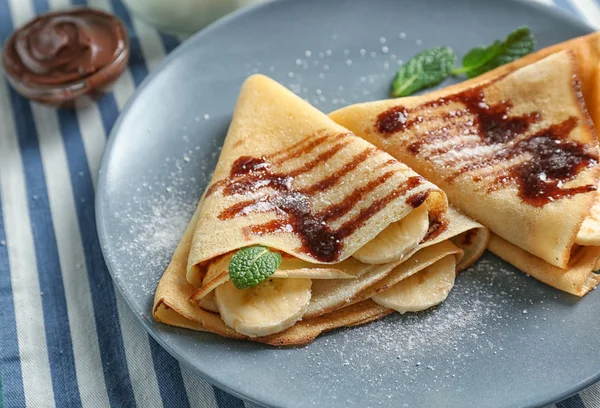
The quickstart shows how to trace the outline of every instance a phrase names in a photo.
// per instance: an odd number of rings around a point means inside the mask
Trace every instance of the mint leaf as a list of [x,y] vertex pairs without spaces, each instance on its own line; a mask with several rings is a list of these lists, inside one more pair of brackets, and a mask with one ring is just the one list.
[[480,46],[472,49],[465,55],[462,61],[462,67],[452,70],[453,75],[464,73],[470,78],[474,77],[531,53],[535,47],[535,38],[528,27],[522,26],[511,33],[502,41],[496,41],[491,45],[487,47]]
[[392,84],[391,96],[396,97],[407,96],[417,91],[436,85],[449,76],[455,63],[456,59],[454,51],[448,47],[438,47],[423,51],[415,56],[399,69]]
[[237,251],[230,260],[229,267],[229,275],[232,282],[236,288],[241,289],[252,287],[262,282],[272,275],[277,269],[281,263],[282,259],[281,255],[276,252],[271,252],[268,248],[261,246],[245,247]]
[[472,49],[464,56],[462,62],[463,66],[452,71],[453,76],[459,73],[465,73],[476,68],[482,67],[489,62],[501,52],[502,43],[497,40],[490,47],[479,46]]

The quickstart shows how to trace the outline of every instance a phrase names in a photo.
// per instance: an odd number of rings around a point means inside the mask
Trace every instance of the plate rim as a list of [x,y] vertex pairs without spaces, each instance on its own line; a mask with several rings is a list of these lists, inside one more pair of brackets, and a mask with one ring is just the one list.
[[[106,212],[103,203],[108,201],[107,186],[107,169],[116,139],[123,121],[139,97],[155,78],[194,43],[200,38],[245,15],[255,13],[281,3],[293,2],[299,0],[263,0],[256,3],[238,9],[215,21],[188,38],[179,45],[160,62],[157,67],[146,76],[130,97],[120,112],[112,127],[101,158],[94,204],[95,208],[96,227],[101,251],[112,281],[116,287],[127,306],[133,313],[144,329],[153,339],[181,364],[189,368],[207,382],[236,397],[260,406],[269,406],[269,400],[258,400],[259,396],[249,390],[236,389],[212,377],[187,361],[177,349],[173,347],[159,335],[160,329],[156,323],[136,313],[132,301],[126,294],[125,287],[119,279],[115,279],[113,268],[115,268],[114,260],[107,256],[109,243],[108,225],[104,221]],[[507,8],[514,4],[522,7],[529,8],[555,19],[565,20],[571,24],[579,26],[589,34],[598,31],[582,18],[577,17],[555,5],[542,3],[537,0],[504,0]],[[561,401],[600,381],[600,366],[597,373],[581,380],[569,388],[537,401],[522,401],[532,407],[541,407]]]

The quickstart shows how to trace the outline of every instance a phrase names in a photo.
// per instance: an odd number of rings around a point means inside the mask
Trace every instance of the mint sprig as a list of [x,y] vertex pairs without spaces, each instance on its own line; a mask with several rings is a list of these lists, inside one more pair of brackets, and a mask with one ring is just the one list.
[[436,85],[451,75],[464,74],[472,78],[531,53],[535,47],[535,38],[528,27],[523,26],[510,33],[503,41],[496,40],[491,46],[479,46],[472,49],[464,56],[461,67],[454,68],[456,57],[453,50],[449,47],[436,47],[424,51],[412,58],[398,70],[392,84],[391,97],[397,97],[408,96],[420,90]]
[[522,57],[532,52],[535,48],[535,38],[528,27],[524,26],[518,28],[507,36],[502,42],[498,40],[488,47],[481,46],[473,48],[464,57],[462,61],[462,67],[453,70],[451,74],[456,75],[463,73],[472,78],[493,69]]
[[450,75],[456,60],[456,56],[453,50],[449,47],[439,47],[426,50],[412,58],[398,70],[392,85],[391,95],[395,97],[407,96],[419,90],[436,85]]
[[257,285],[271,276],[277,269],[280,265],[282,260],[281,254],[271,251],[267,248],[262,246],[245,247],[237,251],[232,257],[229,264],[229,275],[232,282],[236,288],[241,289],[252,287]]

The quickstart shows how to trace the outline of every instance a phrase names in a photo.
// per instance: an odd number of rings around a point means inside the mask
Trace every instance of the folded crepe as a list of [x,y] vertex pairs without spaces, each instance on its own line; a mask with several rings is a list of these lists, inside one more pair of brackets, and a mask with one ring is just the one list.
[[[335,123],[325,115],[274,81],[264,76],[254,75],[244,83],[223,148],[201,208],[188,261],[188,281],[199,284],[209,260],[246,246],[261,245],[276,249],[308,263],[329,264],[340,262],[354,255],[371,263],[389,263],[402,257],[443,223],[447,206],[446,197],[441,190],[389,155]],[[371,254],[365,246],[385,230],[396,236],[409,236],[403,247],[399,239],[389,252]]]
[[[600,68],[600,32],[596,32],[547,47],[507,64],[501,66],[480,76],[445,89],[444,91],[460,90],[469,85],[480,83],[481,81],[504,75],[558,52],[567,50],[572,52],[577,64],[581,91],[585,102],[586,108],[595,125],[595,129],[600,129]],[[572,262],[567,273],[561,273],[550,266],[533,258],[528,254],[522,254],[518,257],[512,256],[515,265],[529,265],[529,269],[539,270],[538,274],[546,276],[542,281],[559,281],[551,285],[562,288],[572,288],[567,292],[583,295],[597,283],[597,279],[588,279],[590,267],[595,271],[600,270],[600,265],[591,266],[595,257],[594,252],[586,251],[585,256],[586,261]],[[598,195],[592,208],[591,213],[584,221],[580,231],[580,239],[585,240],[585,236],[595,238],[584,245],[599,246],[597,239],[599,235],[596,227],[600,222],[600,198]],[[495,235],[490,244],[490,250],[498,253],[518,251],[509,243]]]
[[577,66],[573,52],[568,50],[555,53],[534,63],[498,76],[485,75],[478,81],[471,81],[425,95],[353,105],[329,114],[332,119],[401,160],[442,188],[454,206],[489,228],[496,235],[491,238],[490,249],[502,258],[538,279],[567,292],[582,296],[594,287],[600,279],[593,271],[600,254],[600,226],[598,222],[597,191],[599,173],[597,135],[581,95]]
[[577,64],[581,91],[585,101],[586,107],[591,117],[595,124],[596,128],[600,128],[600,81],[597,79],[600,78],[600,31],[547,47],[512,62],[499,67],[482,75],[444,89],[443,92],[450,92],[459,91],[467,87],[479,84],[484,81],[502,76],[540,60],[552,54],[566,50],[571,52]]
[[[441,190],[389,155],[348,131],[274,81],[258,74],[245,82],[213,177],[157,288],[153,313],[157,320],[175,326],[208,331],[232,338],[244,338],[275,345],[305,344],[325,330],[365,323],[384,316],[396,309],[402,311],[420,310],[443,301],[452,287],[456,271],[475,261],[485,249],[489,236],[485,228],[453,210],[448,211],[446,198]],[[238,249],[258,245],[282,253],[282,262],[273,275],[253,288],[237,289],[230,280],[228,268],[232,256]],[[306,314],[314,309],[313,295],[322,282],[334,283],[314,297],[328,310]],[[421,272],[424,277],[401,287],[398,295],[388,291],[407,278]],[[345,291],[334,284],[340,281],[360,283]]]
[[[448,241],[440,241],[441,235],[436,238],[440,242],[416,253],[377,282],[369,293],[357,291],[357,298],[349,298],[348,305],[311,318],[304,318],[285,330],[270,335],[255,337],[247,336],[226,325],[221,317],[213,295],[211,303],[197,304],[193,296],[199,290],[186,280],[186,267],[200,207],[200,203],[172,257],[171,261],[157,287],[152,313],[157,321],[174,326],[199,331],[208,331],[225,337],[250,340],[277,346],[303,345],[312,341],[321,333],[342,327],[365,324],[395,312],[415,312],[435,306],[445,300],[453,286],[456,273],[474,263],[486,249],[490,233],[484,227],[454,210],[449,211],[449,228],[442,233],[452,238]],[[212,297],[210,292],[202,300]]]

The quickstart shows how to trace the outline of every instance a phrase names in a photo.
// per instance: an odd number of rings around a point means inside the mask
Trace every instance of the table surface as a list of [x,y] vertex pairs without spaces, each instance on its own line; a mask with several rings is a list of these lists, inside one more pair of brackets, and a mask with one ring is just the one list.
[[[115,13],[124,21],[131,35],[131,57],[128,68],[111,93],[90,105],[70,110],[58,110],[30,102],[13,91],[4,79],[0,80],[0,311],[0,366],[2,398],[0,407],[106,407],[232,407],[252,406],[208,384],[173,358],[146,334],[113,286],[102,257],[96,233],[94,210],[94,192],[97,172],[107,136],[116,118],[135,88],[162,59],[179,44],[180,39],[161,34],[129,13],[119,0],[0,0],[0,41],[4,43],[13,29],[39,13],[71,5],[89,5]],[[600,29],[600,2],[596,0],[543,0],[548,6],[561,8]],[[600,407],[600,382],[555,405],[559,408]]]

